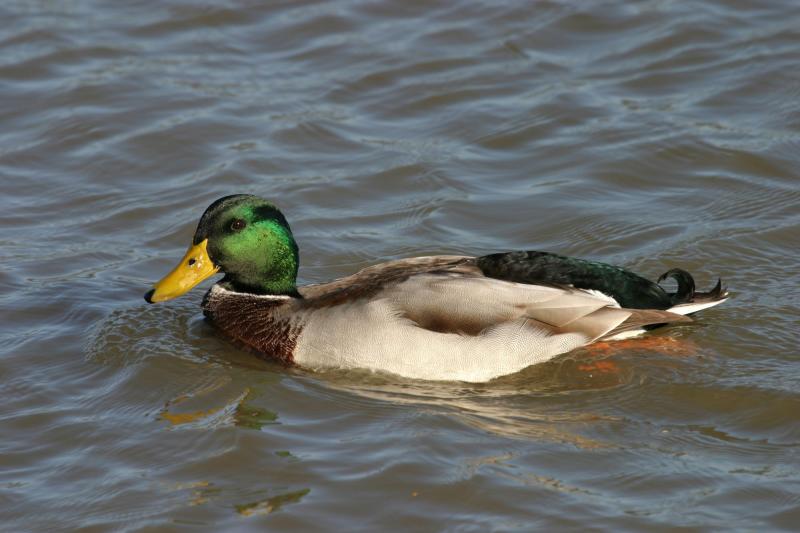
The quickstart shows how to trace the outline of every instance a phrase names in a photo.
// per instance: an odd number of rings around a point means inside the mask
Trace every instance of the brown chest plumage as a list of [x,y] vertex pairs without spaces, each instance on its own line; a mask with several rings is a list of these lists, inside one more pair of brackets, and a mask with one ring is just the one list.
[[288,365],[294,364],[294,352],[302,326],[298,321],[285,313],[281,312],[286,303],[284,300],[270,300],[249,295],[227,292],[224,298],[219,297],[214,290],[208,292],[203,303],[204,314],[219,330],[234,341],[255,351],[261,357],[277,360]]

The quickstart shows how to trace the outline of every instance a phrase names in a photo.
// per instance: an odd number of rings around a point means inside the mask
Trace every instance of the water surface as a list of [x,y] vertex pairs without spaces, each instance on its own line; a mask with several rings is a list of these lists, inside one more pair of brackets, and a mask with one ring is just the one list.
[[[797,328],[800,311],[800,69],[800,6],[792,0],[755,3],[730,0],[605,2],[267,2],[55,2],[5,1],[0,9],[0,230],[0,522],[7,531],[286,530],[376,531],[609,529],[794,529],[800,521],[800,357]],[[641,342],[585,349],[484,385],[416,382],[358,371],[315,374],[262,361],[221,341],[198,312],[203,290],[160,306],[147,306],[141,296],[184,252],[199,216],[211,200],[231,193],[253,193],[273,199],[287,213],[301,249],[301,282],[320,282],[390,258],[443,253],[480,254],[513,249],[546,250],[624,265],[653,279],[674,265],[688,269],[704,289],[722,276],[735,296],[728,303],[703,313],[696,325],[660,330]]]

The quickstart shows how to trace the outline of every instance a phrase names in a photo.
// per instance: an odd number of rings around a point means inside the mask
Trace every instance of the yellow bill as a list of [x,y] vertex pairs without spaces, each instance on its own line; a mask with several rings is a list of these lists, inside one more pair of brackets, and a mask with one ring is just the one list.
[[201,282],[219,271],[219,267],[214,265],[207,253],[207,238],[196,245],[191,246],[176,267],[162,279],[154,285],[154,288],[145,295],[145,300],[151,303],[164,301],[179,297]]

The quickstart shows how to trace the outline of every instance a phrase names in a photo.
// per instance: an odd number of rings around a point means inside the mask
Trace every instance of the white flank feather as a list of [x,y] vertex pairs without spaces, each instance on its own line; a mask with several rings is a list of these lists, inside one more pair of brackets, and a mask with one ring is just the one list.
[[[507,282],[488,278],[460,278],[432,275],[419,275],[381,293],[377,299],[310,311],[294,352],[296,363],[309,367],[357,367],[385,371],[416,379],[482,382],[537,364],[589,343],[616,327],[631,315],[628,311],[609,307],[608,297],[601,299],[586,292]],[[450,330],[442,332],[424,326],[443,321],[457,330],[460,324],[466,324],[473,334],[463,334]]]
[[676,314],[685,315],[703,310],[720,304],[727,300],[727,298],[709,302],[680,304],[672,307],[668,311]]

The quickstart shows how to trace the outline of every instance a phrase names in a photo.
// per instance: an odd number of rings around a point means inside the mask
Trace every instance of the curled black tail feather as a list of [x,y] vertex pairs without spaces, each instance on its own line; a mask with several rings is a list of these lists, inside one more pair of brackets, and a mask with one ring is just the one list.
[[722,285],[721,279],[718,279],[718,281],[714,288],[707,292],[696,291],[694,295],[694,301],[714,301],[729,297],[728,296],[728,292],[726,288]]
[[673,268],[661,275],[657,281],[659,283],[668,278],[674,279],[678,285],[676,292],[668,294],[672,301],[672,305],[676,305],[693,301],[695,293],[695,283],[693,277],[687,271],[677,268]]

